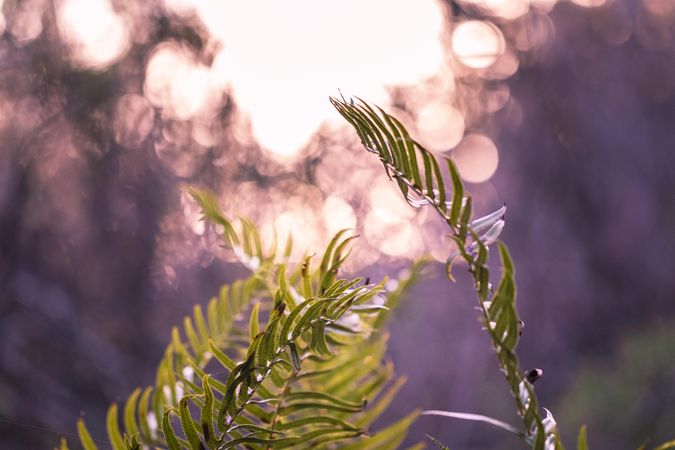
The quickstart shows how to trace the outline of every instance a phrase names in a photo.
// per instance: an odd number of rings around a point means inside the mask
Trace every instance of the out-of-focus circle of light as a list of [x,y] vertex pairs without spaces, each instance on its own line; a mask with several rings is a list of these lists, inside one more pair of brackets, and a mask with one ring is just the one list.
[[555,34],[555,26],[548,14],[533,12],[524,20],[527,25],[517,29],[514,37],[513,44],[515,48],[521,51],[528,51],[534,48],[543,46],[552,40]]
[[223,43],[223,49],[216,57],[213,68],[220,78],[228,83],[240,108],[250,116],[252,129],[261,145],[281,158],[293,158],[325,119],[339,120],[338,116],[325,98],[341,89],[347,94],[354,93],[379,104],[386,100],[385,85],[413,84],[438,72],[444,60],[440,35],[444,28],[444,17],[440,4],[434,0],[407,2],[345,0],[341,2],[317,2],[313,0],[297,0],[291,3],[268,0],[236,1],[198,1],[197,12],[212,34]]
[[514,52],[509,50],[504,52],[498,59],[497,61],[481,74],[483,78],[500,80],[509,78],[516,73],[520,63],[518,57]]
[[471,68],[478,69],[483,69],[492,65],[505,50],[505,44],[503,36],[501,32],[495,25],[488,22],[473,20],[469,20],[461,23],[454,29],[451,42],[453,51],[461,63]]
[[146,74],[144,88],[145,95],[154,105],[164,108],[164,113],[171,117],[183,120],[192,118],[199,114],[204,112],[219,101],[219,96],[214,94],[217,89],[213,82],[211,73],[207,67],[198,63],[188,50],[174,42],[164,42],[156,47],[149,59],[146,69]]
[[[40,35],[43,29],[42,20],[42,16],[46,7],[45,2],[38,0],[25,0],[16,4],[14,13],[8,30],[13,37],[16,43],[20,46],[25,44],[31,41]],[[1,10],[0,12],[0,33],[4,31],[5,24],[5,20]],[[0,9],[2,8],[2,2],[0,2]]]
[[469,2],[478,6],[493,16],[508,20],[514,20],[522,16],[528,12],[530,4],[529,0],[475,0]]
[[456,164],[461,177],[468,182],[477,183],[487,181],[495,172],[497,168],[499,160],[498,150],[492,140],[486,136],[481,134],[470,134],[464,138],[457,148],[453,149],[451,153],[451,157]]
[[663,18],[667,20],[671,19],[675,17],[675,5],[673,2],[666,0],[643,0],[642,3],[644,8],[652,15],[659,18]]
[[422,108],[419,112],[417,118],[417,128],[420,134],[420,139],[430,150],[442,151],[453,147],[459,143],[462,138],[465,127],[465,123],[463,115],[449,102],[432,102]]
[[573,3],[579,6],[586,7],[598,7],[604,5],[606,2],[606,0],[572,0]]
[[340,197],[334,196],[330,196],[325,201],[322,210],[324,219],[329,236],[331,237],[339,231],[343,229],[352,229],[356,228],[356,217],[353,209],[350,204]]
[[101,69],[106,67],[122,56],[129,46],[129,31],[126,21],[115,12],[108,0],[63,0],[59,5],[58,22],[59,29],[69,46],[73,60],[79,65],[94,69]]

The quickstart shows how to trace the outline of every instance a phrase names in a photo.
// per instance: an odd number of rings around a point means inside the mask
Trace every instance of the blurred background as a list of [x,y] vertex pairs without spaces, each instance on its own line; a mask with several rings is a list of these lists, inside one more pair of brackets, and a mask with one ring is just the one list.
[[[518,266],[519,305],[526,327],[519,348],[524,368],[543,368],[544,378],[536,383],[542,404],[553,412],[570,447],[581,424],[587,423],[593,449],[627,449],[675,437],[675,2],[669,0],[513,0],[288,2],[203,0],[0,0],[0,448],[52,448],[60,436],[75,432],[75,419],[83,413],[95,437],[104,435],[104,414],[109,402],[123,400],[135,386],[151,384],[171,327],[198,302],[205,303],[221,285],[246,273],[218,244],[217,237],[181,193],[182,183],[205,185],[217,192],[226,213],[250,215],[270,237],[273,229],[293,233],[298,251],[320,249],[337,229],[354,226],[361,235],[347,270],[367,277],[395,276],[415,258],[426,253],[443,262],[451,246],[433,212],[408,208],[373,156],[366,153],[329,103],[328,95],[354,94],[390,109],[429,150],[454,158],[481,214],[508,203],[505,239]],[[460,267],[456,284],[448,283],[437,263],[395,317],[389,355],[408,382],[387,415],[389,421],[417,407],[483,413],[517,424],[507,389],[476,318],[473,292]],[[456,449],[522,449],[517,439],[482,424],[422,416],[411,430],[410,443],[430,434]]]

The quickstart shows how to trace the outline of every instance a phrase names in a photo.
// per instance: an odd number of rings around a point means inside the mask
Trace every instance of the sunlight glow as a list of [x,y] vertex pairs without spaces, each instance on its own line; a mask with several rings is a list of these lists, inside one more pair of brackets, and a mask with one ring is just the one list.
[[[196,1],[197,12],[214,37],[222,42],[223,50],[217,55],[213,69],[219,78],[229,85],[240,108],[250,116],[253,132],[262,146],[280,157],[294,157],[324,120],[339,120],[326,99],[327,94],[337,95],[340,88],[345,94],[356,93],[380,105],[386,101],[384,86],[417,83],[437,72],[443,63],[443,50],[440,39],[444,28],[444,18],[439,4],[433,0],[410,2],[391,2],[386,0],[329,2],[298,0],[291,3],[262,0],[243,2],[227,1]],[[388,39],[371,39],[385,34]]]
[[64,0],[60,3],[58,19],[59,30],[70,48],[72,58],[78,64],[88,68],[101,69],[111,64],[121,56],[127,49],[129,45],[129,32],[127,24],[124,19],[115,12],[108,0]]

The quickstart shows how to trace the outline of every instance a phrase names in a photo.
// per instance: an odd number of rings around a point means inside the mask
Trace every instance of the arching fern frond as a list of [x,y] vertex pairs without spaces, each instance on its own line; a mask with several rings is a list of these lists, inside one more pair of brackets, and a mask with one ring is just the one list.
[[[289,261],[291,241],[280,259],[273,250],[264,253],[259,231],[252,222],[241,218],[236,226],[222,214],[212,193],[191,187],[190,192],[201,207],[205,218],[225,230],[222,235],[225,246],[236,252],[252,271],[249,277],[224,286],[205,308],[197,304],[181,326],[172,328],[171,340],[159,365],[154,386],[133,391],[123,407],[123,428],[119,425],[118,405],[111,405],[107,417],[108,438],[114,450],[135,448],[140,445],[173,449],[280,448],[395,448],[404,438],[410,424],[419,413],[415,412],[393,425],[371,434],[369,427],[384,411],[405,380],[394,375],[392,364],[383,362],[388,337],[386,325],[390,309],[398,304],[403,291],[419,277],[425,263],[414,264],[410,276],[397,281],[399,286],[390,292],[384,289],[385,282],[374,284],[361,278],[341,279],[339,271],[356,236],[344,229],[335,235],[314,267],[310,256],[294,268]],[[81,419],[77,426],[81,443],[88,450],[97,448]]]
[[516,292],[513,265],[506,246],[499,244],[499,251],[502,263],[502,275],[496,291],[492,292],[487,262],[489,245],[495,242],[504,227],[505,206],[486,216],[472,220],[472,204],[470,195],[466,195],[460,176],[453,162],[449,158],[444,159],[445,173],[435,156],[411,137],[401,122],[380,108],[372,106],[360,99],[350,100],[331,98],[331,102],[340,114],[353,126],[366,150],[378,156],[388,176],[396,182],[404,197],[412,207],[418,208],[427,204],[436,210],[447,225],[458,250],[449,255],[446,266],[448,276],[452,281],[452,265],[456,258],[460,258],[468,265],[476,289],[482,321],[487,332],[516,404],[516,408],[524,423],[523,437],[535,449],[562,448],[552,418],[542,418],[532,383],[519,366],[516,348],[520,333],[520,323],[515,306]]

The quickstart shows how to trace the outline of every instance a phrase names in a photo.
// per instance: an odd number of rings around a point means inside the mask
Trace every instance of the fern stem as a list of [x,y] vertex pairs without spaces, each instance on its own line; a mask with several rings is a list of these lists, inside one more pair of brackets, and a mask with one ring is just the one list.
[[[284,384],[281,391],[278,402],[275,407],[273,415],[270,421],[270,429],[274,430],[277,424],[280,411],[283,406],[284,401],[286,396],[289,392],[292,384],[295,380],[298,372],[294,370]],[[274,432],[270,432],[267,439],[272,439],[274,435]],[[271,445],[267,445],[267,450],[271,450]]]

